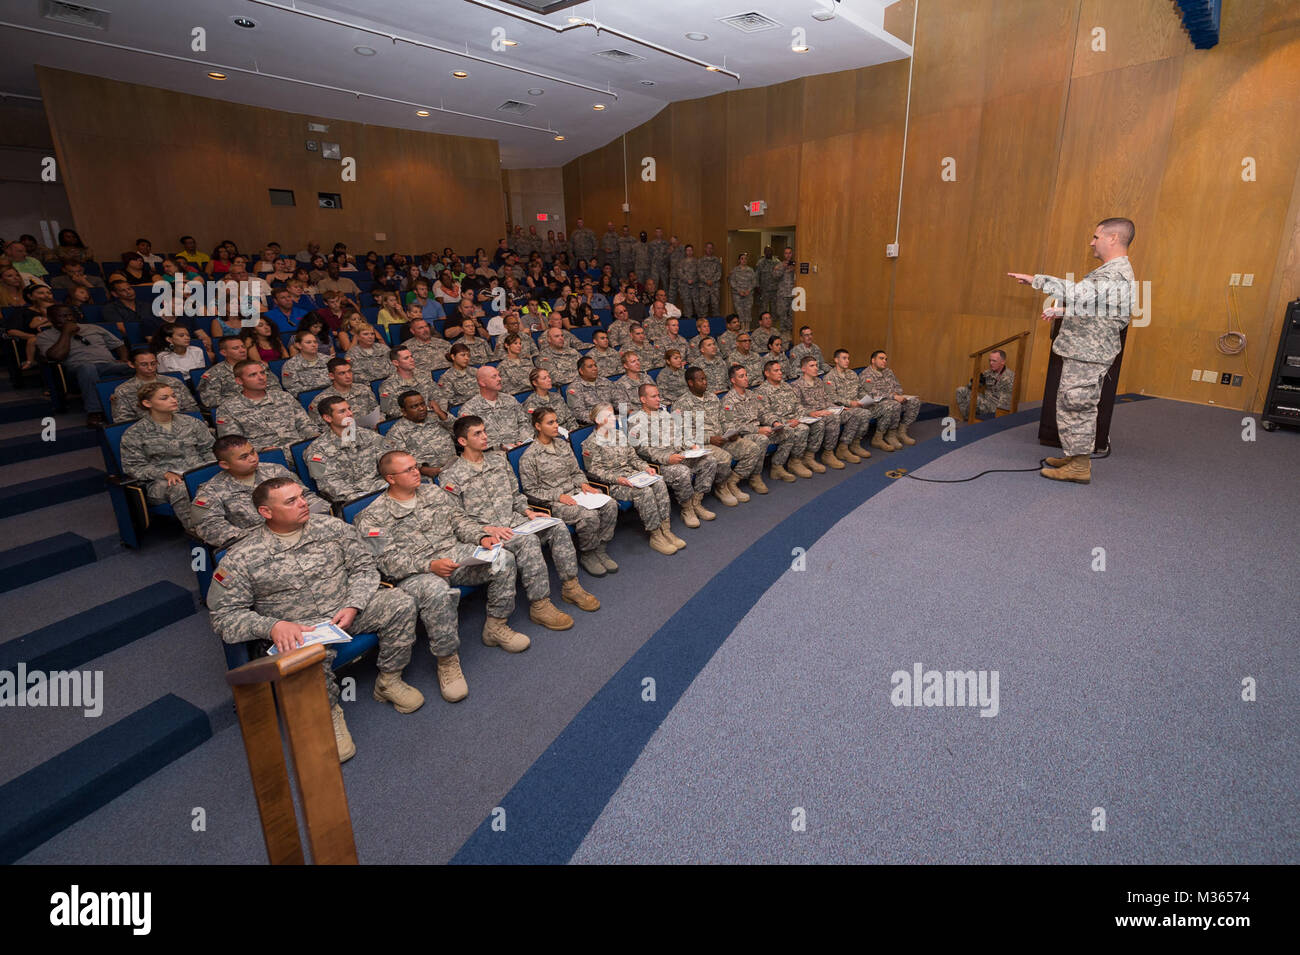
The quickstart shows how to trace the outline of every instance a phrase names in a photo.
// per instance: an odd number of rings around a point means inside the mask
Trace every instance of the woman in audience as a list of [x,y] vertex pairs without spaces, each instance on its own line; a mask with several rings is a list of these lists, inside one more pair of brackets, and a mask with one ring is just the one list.
[[206,353],[200,346],[191,344],[190,332],[184,326],[168,322],[162,325],[155,339],[155,351],[157,358],[159,372],[178,372],[187,375],[191,370],[206,367],[213,357],[211,353]]
[[109,279],[109,283],[119,278],[123,279],[134,286],[149,285],[153,283],[155,279],[154,273],[146,264],[142,256],[137,252],[128,252],[122,256],[123,267],[113,272]]
[[433,290],[434,298],[439,302],[445,304],[454,304],[459,302],[461,293],[460,285],[453,277],[449,269],[444,268],[440,273],[438,281]]
[[241,329],[240,336],[247,346],[250,357],[256,355],[265,364],[289,357],[278,332],[267,318],[261,317],[255,326]]
[[380,305],[377,322],[380,327],[386,331],[392,324],[405,324],[407,320],[405,312],[399,303],[399,293],[392,291],[384,291],[377,295]]
[[530,413],[536,438],[519,460],[519,479],[523,491],[530,498],[544,503],[555,517],[575,526],[577,548],[582,566],[595,577],[618,571],[618,565],[605,553],[605,545],[614,537],[618,516],[618,506],[615,500],[605,501],[599,508],[591,509],[579,505],[573,496],[580,493],[597,494],[599,490],[588,483],[567,439],[559,436],[560,424],[554,411],[544,406]]
[[0,271],[0,307],[22,307],[26,304],[23,294],[25,286],[22,274],[10,265],[6,265]]
[[224,245],[219,245],[214,249],[210,259],[209,269],[213,278],[220,278],[229,273],[231,256],[228,248]]
[[671,516],[669,494],[665,483],[661,478],[644,487],[634,487],[629,478],[647,471],[646,463],[637,455],[636,450],[615,428],[615,412],[609,403],[599,403],[591,410],[596,428],[582,444],[582,459],[589,478],[608,485],[608,495],[620,501],[632,501],[648,533],[651,548],[662,554],[671,555],[677,552],[680,539],[671,534],[670,525]]
[[72,260],[83,263],[93,261],[94,259],[93,251],[85,245],[78,233],[72,229],[62,229],[58,234],[58,243],[53,251],[54,257],[60,261]]
[[179,521],[187,532],[192,533],[194,529],[189,498],[183,476],[185,471],[214,462],[212,433],[202,421],[189,415],[179,413],[179,403],[174,389],[184,387],[179,382],[155,380],[140,386],[136,401],[147,413],[123,432],[120,448],[122,467],[127,477],[148,482],[146,492],[149,502],[156,504],[170,503]]

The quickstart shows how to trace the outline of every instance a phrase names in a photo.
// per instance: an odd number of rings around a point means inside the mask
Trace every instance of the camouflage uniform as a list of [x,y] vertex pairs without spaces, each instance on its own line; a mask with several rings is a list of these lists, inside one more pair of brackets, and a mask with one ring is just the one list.
[[699,258],[697,268],[696,306],[699,316],[711,316],[721,313],[721,283],[723,275],[723,263],[717,255],[706,255]]
[[688,318],[697,316],[706,317],[698,312],[699,259],[683,255],[673,267],[672,280],[676,295],[674,300],[681,310],[683,318]]
[[450,428],[431,417],[419,424],[404,417],[393,424],[386,436],[397,448],[411,454],[421,466],[443,468],[457,456]]
[[472,367],[467,368],[463,371],[451,366],[438,380],[438,384],[444,389],[448,403],[447,408],[460,405],[479,394],[476,370]]
[[842,370],[836,367],[823,378],[829,396],[833,402],[845,407],[841,415],[841,442],[851,446],[866,440],[872,419],[878,419],[878,428],[884,433],[897,426],[896,411],[886,406],[897,402],[877,402],[865,407],[849,408],[849,402],[862,398],[862,384],[857,374],[850,370]]
[[[242,387],[234,378],[233,367],[230,363],[223,361],[208,368],[200,378],[197,391],[200,400],[207,409],[214,409],[227,399],[241,393]],[[280,380],[267,368],[267,387],[269,391],[282,390]]]
[[620,433],[612,432],[607,436],[594,431],[582,443],[583,460],[586,472],[592,479],[608,486],[608,494],[619,501],[631,501],[636,509],[646,530],[654,531],[671,518],[669,493],[662,479],[642,489],[618,484],[618,478],[628,477],[645,470],[644,463]]
[[261,401],[254,402],[241,393],[225,401],[215,411],[215,421],[218,438],[233,434],[244,435],[256,450],[277,446],[284,451],[286,460],[292,460],[289,448],[296,442],[318,436],[322,426],[310,418],[297,399],[282,391],[267,392]]
[[592,347],[585,356],[593,358],[596,362],[599,375],[608,378],[622,373],[622,366],[618,351],[613,347],[602,350]]
[[578,550],[585,552],[593,551],[612,540],[617,523],[618,505],[613,499],[594,510],[577,505],[566,505],[559,501],[560,496],[577,494],[586,480],[566,439],[558,438],[549,445],[535,440],[522,455],[519,462],[519,479],[525,493],[531,498],[545,504],[554,516],[574,525]]
[[385,452],[396,449],[394,443],[387,437],[365,428],[354,428],[355,439],[346,442],[330,428],[309,445],[304,456],[310,474],[322,495],[337,503],[347,502],[373,492],[386,489],[387,485],[377,472],[377,462]]
[[326,358],[318,355],[316,361],[309,364],[301,354],[289,358],[281,368],[280,376],[284,389],[295,397],[304,392],[328,387],[330,383]]
[[861,394],[879,399],[879,405],[872,408],[881,407],[882,411],[872,417],[878,417],[883,414],[878,427],[886,431],[901,426],[909,426],[915,422],[919,412],[920,402],[919,398],[911,397],[901,404],[893,400],[892,395],[904,393],[901,385],[891,369],[886,368],[882,373],[869,363],[860,376]]
[[[1014,389],[1014,372],[1005,366],[1001,374],[994,374],[990,369],[980,373],[982,388],[977,401],[976,414],[981,417],[989,417],[995,415],[998,410],[1010,410]],[[956,400],[962,420],[968,417],[971,387],[962,385],[956,391]]]
[[[136,399],[140,388],[147,382],[136,377],[132,377],[121,384],[111,393],[110,404],[111,416],[113,424],[123,424],[145,416],[149,413],[138,404]],[[167,375],[159,375],[154,380],[169,385],[178,401],[180,412],[199,413],[200,409],[184,382]]]
[[[814,378],[811,384],[801,376],[791,384],[804,408],[809,412],[825,410],[831,407],[833,403],[823,380]],[[838,444],[842,427],[841,413],[823,417],[819,420],[824,424],[823,441],[820,447],[810,439],[807,449],[815,453],[821,450],[834,451]]]
[[545,369],[550,373],[554,385],[566,385],[574,381],[577,377],[577,364],[582,356],[576,349],[567,347],[557,350],[549,346],[540,351],[537,363],[537,367]]
[[528,359],[503,358],[499,361],[497,367],[501,377],[501,388],[503,393],[512,395],[531,389],[530,376],[535,367],[532,361]]
[[[489,451],[477,465],[460,456],[438,477],[442,486],[472,518],[482,525],[512,527],[529,519],[526,514],[527,500],[519,488],[518,480],[504,453]],[[559,524],[534,534],[516,535],[501,545],[515,556],[519,575],[530,601],[549,598],[549,578],[541,548],[543,543],[549,546],[556,570],[562,581],[577,577],[577,557],[567,525]]]
[[620,364],[622,354],[630,352],[638,355],[643,372],[664,366],[663,351],[648,342],[642,345],[637,345],[630,341],[620,349]]
[[649,277],[654,278],[657,287],[667,290],[669,278],[669,242],[665,239],[650,239],[647,244],[650,258]]
[[131,478],[148,482],[146,493],[149,502],[157,504],[170,503],[177,518],[188,533],[193,533],[194,524],[189,495],[184,482],[169,487],[165,474],[171,472],[182,475],[188,470],[214,462],[212,434],[199,418],[178,414],[173,417],[170,428],[166,428],[147,416],[125,429],[121,438],[120,451],[123,472]]
[[776,261],[773,257],[763,256],[759,260],[755,268],[755,275],[758,286],[759,310],[760,314],[764,311],[775,313],[774,309],[775,297],[778,281],[774,269]]
[[573,431],[580,426],[574,414],[562,398],[557,390],[553,389],[544,396],[539,395],[534,391],[527,396],[522,405],[525,418],[529,423],[529,438],[535,437],[535,430],[532,426],[532,414],[537,410],[544,407],[554,411],[559,425],[567,431]]
[[728,280],[732,293],[732,303],[734,311],[740,317],[743,329],[748,330],[751,326],[753,320],[752,313],[754,298],[754,291],[757,285],[757,277],[754,269],[747,265],[738,265],[730,271]]
[[376,343],[369,351],[356,344],[346,352],[346,358],[351,364],[354,375],[354,382],[367,383],[385,379],[393,373],[393,366],[389,356],[389,349]]
[[629,416],[627,435],[640,457],[655,464],[679,504],[689,503],[695,495],[709,493],[715,482],[718,464],[712,455],[686,459],[676,465],[668,462],[672,455],[687,450],[688,444],[673,415],[661,409],[651,415],[643,410]]
[[415,361],[417,369],[427,374],[437,369],[451,367],[446,355],[450,347],[450,343],[443,339],[433,338],[426,342],[412,338],[403,343],[410,351]]
[[792,311],[792,299],[796,282],[796,264],[792,261],[787,266],[780,262],[773,268],[776,279],[775,302],[772,312],[775,323],[788,337],[791,333],[793,324]]
[[[798,458],[810,449],[819,448],[824,440],[825,418],[818,418],[814,424],[785,424],[785,430],[794,434],[793,440],[787,443],[779,442],[771,463],[773,467],[783,467],[791,456]],[[788,384],[783,382],[775,386],[765,380],[754,392],[759,395],[766,410],[783,422],[807,416],[807,410],[803,407],[795,390]]]
[[709,443],[712,436],[722,436],[726,430],[722,424],[722,404],[715,395],[706,391],[705,396],[697,397],[689,390],[674,402],[674,412],[684,415],[691,414],[691,429],[687,436],[695,443],[710,447],[712,456],[717,463],[715,487],[732,477],[747,478],[758,472],[762,464],[765,444],[761,446],[743,437],[738,437],[720,447]]
[[398,399],[401,394],[413,390],[419,392],[429,405],[443,397],[442,389],[435,385],[428,373],[422,373],[417,369],[413,379],[403,379],[398,372],[381,382],[379,390],[379,395],[381,412],[387,420],[401,416],[401,410]]
[[1096,416],[1104,378],[1120,349],[1120,334],[1131,319],[1132,297],[1136,278],[1127,256],[1119,256],[1103,264],[1073,286],[1047,275],[1034,275],[1032,286],[1048,295],[1057,296],[1065,303],[1066,312],[1051,350],[1064,359],[1057,396],[1056,418],[1062,450],[1068,456],[1091,454],[1095,449]]
[[[301,484],[300,478],[279,464],[260,461],[250,483],[243,483],[224,470],[197,488],[193,502],[195,525],[194,534],[215,550],[225,549],[265,525],[265,520],[258,512],[252,501],[252,494],[257,485],[273,478],[288,477]],[[303,486],[302,493],[314,513],[328,513],[329,508],[327,504]]]
[[616,276],[618,275],[619,261],[619,236],[617,232],[611,229],[606,231],[601,238],[601,245],[599,262],[602,267],[607,264],[612,266]]
[[570,249],[573,263],[576,267],[578,259],[584,259],[590,262],[596,255],[598,245],[597,234],[592,230],[584,226],[573,231],[569,238]]
[[790,361],[797,374],[802,374],[802,360],[810,354],[818,359],[818,375],[824,375],[830,371],[833,366],[826,362],[821,347],[814,342],[810,347],[800,342],[790,348],[788,353]]
[[777,447],[776,454],[784,461],[792,454],[799,441],[799,435],[793,429],[779,428],[766,437],[757,431],[758,426],[772,426],[777,420],[777,416],[766,405],[762,396],[748,388],[742,396],[734,387],[721,400],[723,410],[722,425],[724,431],[741,430],[741,436],[755,444],[759,449],[759,459],[755,474],[761,472],[762,460],[769,443],[775,443]]
[[611,382],[605,378],[597,378],[594,382],[589,383],[579,378],[567,386],[566,400],[576,419],[584,426],[593,424],[592,411],[597,404],[606,403],[617,405],[618,397]]
[[687,390],[684,375],[684,369],[676,369],[669,367],[664,367],[656,380],[662,398],[674,403]]
[[490,402],[480,394],[462,404],[458,417],[473,415],[482,418],[490,447],[513,446],[532,439],[533,434],[532,425],[520,403],[511,395],[499,394],[494,402]]
[[[379,644],[378,669],[382,672],[401,672],[409,662],[415,637],[416,606],[409,594],[397,589],[380,589],[380,574],[371,552],[351,525],[327,516],[313,514],[295,542],[285,542],[265,526],[234,545],[217,566],[207,598],[213,628],[227,644],[269,639],[273,625],[283,619],[309,626],[330,620],[347,606],[359,611],[348,631],[353,634],[377,632]],[[326,645],[324,668],[330,706],[339,703],[338,685],[331,668],[337,645]]]
[[355,417],[364,417],[378,410],[379,406],[372,389],[369,385],[354,380],[347,393],[341,392],[332,384],[310,401],[309,416],[319,432],[324,425],[319,412],[319,405],[324,399],[335,396],[345,398]]
[[445,558],[460,562],[473,554],[482,535],[481,526],[464,514],[447,493],[433,484],[422,484],[417,490],[413,506],[408,508],[385,493],[357,514],[356,525],[361,538],[372,547],[381,573],[414,599],[435,656],[444,657],[456,652],[459,646],[458,621],[459,585],[487,584],[487,608],[489,616],[508,617],[514,608],[515,570],[513,557],[506,552],[497,566],[481,564],[457,567],[447,579],[429,571],[432,561]]

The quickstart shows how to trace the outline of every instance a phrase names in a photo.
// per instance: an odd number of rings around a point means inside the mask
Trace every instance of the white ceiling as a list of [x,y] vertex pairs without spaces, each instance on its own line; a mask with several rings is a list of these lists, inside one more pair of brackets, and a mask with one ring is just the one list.
[[[42,18],[42,0],[0,0],[0,94],[40,95],[33,68],[37,64],[319,117],[498,139],[503,168],[554,167],[601,146],[654,116],[665,104],[736,89],[766,86],[803,76],[863,67],[907,57],[910,47],[882,30],[884,8],[897,0],[588,0],[543,17],[500,0],[315,0],[75,0],[79,5],[109,12],[106,30]],[[569,17],[581,17],[738,74],[739,80],[626,38],[581,25],[559,33],[502,11],[567,27]],[[779,26],[744,34],[720,19],[755,11]],[[613,48],[644,58],[621,64],[592,54]],[[508,99],[533,107],[521,116],[498,111]],[[493,31],[498,28],[518,45],[493,51]],[[807,53],[792,51],[795,28],[806,30]],[[413,45],[407,38],[477,56],[481,60]],[[206,30],[206,52],[192,50],[194,27]],[[224,67],[230,78],[217,83],[205,73]],[[813,13],[833,7],[837,16],[823,23]],[[238,15],[258,24],[247,30],[231,22]],[[291,11],[296,9],[342,22],[325,22]],[[370,57],[353,52],[359,44],[377,51]],[[548,79],[509,69],[508,65],[552,76]],[[706,33],[707,41],[687,40],[686,32]],[[521,125],[503,125],[480,117],[498,117]],[[418,106],[433,110],[429,118],[416,116]],[[453,69],[469,72],[467,79],[452,78]],[[291,79],[339,88],[314,88]]]

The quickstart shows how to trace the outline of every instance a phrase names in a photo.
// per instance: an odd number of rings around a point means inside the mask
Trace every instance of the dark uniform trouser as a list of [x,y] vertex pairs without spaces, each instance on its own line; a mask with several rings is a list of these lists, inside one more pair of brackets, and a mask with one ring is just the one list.
[[1063,358],[1061,373],[1056,402],[1056,420],[1063,453],[1067,456],[1090,454],[1094,451],[1097,412],[1103,381],[1110,365]]
[[557,502],[548,506],[554,516],[570,524],[574,524],[578,549],[584,552],[591,551],[612,540],[617,522],[618,509],[616,501],[609,501],[597,509],[591,509],[576,505],[567,505]]
[[[397,588],[379,588],[347,631],[353,635],[373,632],[377,634],[379,646],[377,668],[382,672],[401,672],[409,664],[414,643],[417,608],[411,595]],[[325,671],[327,691],[331,706],[339,704],[339,686],[331,667],[336,656],[336,645],[327,645],[323,666]],[[297,621],[307,627],[316,624],[319,620]]]

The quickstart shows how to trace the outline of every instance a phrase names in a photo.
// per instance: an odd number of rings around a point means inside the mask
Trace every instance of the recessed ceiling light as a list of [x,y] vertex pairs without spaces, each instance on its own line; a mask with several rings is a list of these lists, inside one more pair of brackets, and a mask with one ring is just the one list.
[[222,81],[227,79],[227,75],[223,73],[219,72],[212,71],[207,73],[208,77],[214,80]]
[[539,88],[531,88],[527,90],[528,95],[533,96],[539,96],[544,94],[544,90]]
[[704,41],[709,39],[708,35],[700,32],[689,32],[685,34],[685,38],[694,41]]
[[232,22],[236,25],[242,28],[252,29],[257,26],[256,22],[249,18],[241,16],[232,17]]
[[593,109],[598,111],[603,110],[606,108],[605,104],[598,103],[593,105]]
[[556,135],[555,137],[554,135],[554,140],[558,142],[560,141],[564,141],[565,140],[565,136],[561,135]]
[[460,79],[467,78],[469,74],[465,71],[462,70],[452,71],[451,75],[456,78]]
[[655,81],[647,80],[640,81],[640,85],[651,87],[655,85]]
[[354,47],[354,52],[363,56],[372,56],[376,54],[376,52],[373,48],[366,46],[360,45]]
[[422,117],[426,117],[430,116],[430,110],[416,110],[416,115]]

